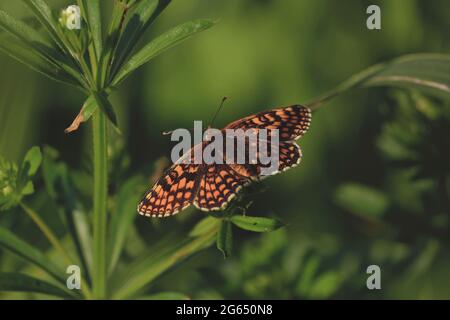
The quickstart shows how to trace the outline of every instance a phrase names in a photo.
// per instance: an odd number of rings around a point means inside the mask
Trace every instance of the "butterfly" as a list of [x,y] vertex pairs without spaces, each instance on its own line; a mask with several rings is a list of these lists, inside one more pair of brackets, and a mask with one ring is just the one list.
[[[192,204],[202,211],[224,210],[242,188],[252,182],[264,178],[261,174],[262,165],[258,163],[231,164],[225,163],[192,163],[186,159],[191,158],[194,150],[205,146],[209,143],[204,141],[191,149],[189,154],[185,154],[167,170],[144,196],[137,208],[139,214],[151,217],[166,217],[174,215]],[[311,112],[309,108],[299,105],[291,105],[291,106],[264,111],[237,120],[227,125],[221,130],[232,129],[237,129],[261,131],[261,129],[271,130],[275,129],[279,130],[278,168],[273,174],[281,172],[298,165],[302,157],[301,148],[296,144],[295,140],[304,135],[310,127],[311,117]]]

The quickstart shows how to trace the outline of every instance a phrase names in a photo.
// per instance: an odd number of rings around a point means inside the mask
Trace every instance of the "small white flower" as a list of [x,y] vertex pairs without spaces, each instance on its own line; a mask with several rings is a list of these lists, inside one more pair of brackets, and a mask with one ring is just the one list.
[[66,26],[69,30],[72,30],[77,29],[77,30],[81,29],[81,11],[79,6],[75,5],[71,5],[66,8],[66,9],[62,10],[59,20],[61,24]]

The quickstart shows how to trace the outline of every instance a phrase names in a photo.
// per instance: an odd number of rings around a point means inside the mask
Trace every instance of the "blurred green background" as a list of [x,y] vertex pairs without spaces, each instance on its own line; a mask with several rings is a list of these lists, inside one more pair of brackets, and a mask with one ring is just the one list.
[[[450,298],[450,202],[449,155],[450,121],[448,101],[435,100],[407,90],[374,88],[352,91],[331,101],[314,114],[310,131],[299,141],[305,157],[299,167],[267,180],[252,190],[249,215],[276,216],[288,225],[283,229],[263,235],[237,231],[233,256],[225,260],[215,247],[205,250],[163,276],[149,290],[182,292],[193,298],[272,298],[277,299],[342,298],[409,299]],[[124,136],[112,135],[110,150],[119,164],[112,167],[112,190],[128,177],[139,174],[150,177],[157,159],[170,156],[171,139],[160,132],[180,127],[191,127],[194,120],[209,121],[223,95],[230,97],[216,122],[217,127],[257,111],[295,103],[306,103],[355,73],[371,65],[409,53],[426,52],[449,53],[450,7],[449,1],[352,1],[198,0],[178,1],[172,3],[147,33],[148,39],[186,20],[205,17],[221,19],[218,25],[160,56],[134,74],[111,97]],[[64,134],[86,98],[74,90],[35,73],[0,53],[0,154],[9,160],[18,162],[32,145],[52,146],[74,171],[75,180],[87,199],[90,193],[90,124],[83,124],[76,133]],[[135,252],[171,232],[181,234],[204,214],[191,209],[177,217],[158,221],[136,216],[135,227],[140,237],[127,240],[127,258],[133,261]],[[49,246],[19,209],[0,213],[0,223],[42,248]],[[29,200],[56,231],[61,226],[47,195],[38,193]],[[366,29],[366,9],[371,3],[381,6],[382,30]],[[381,290],[368,290],[366,268],[374,263],[382,267]],[[26,7],[17,1],[0,1],[0,8],[19,18],[30,17]],[[10,270],[23,265],[8,252],[0,251],[0,270]],[[49,1],[53,8],[64,8],[70,1]],[[405,154],[415,154],[416,162],[406,161]],[[24,295],[8,293],[0,297],[15,298]]]

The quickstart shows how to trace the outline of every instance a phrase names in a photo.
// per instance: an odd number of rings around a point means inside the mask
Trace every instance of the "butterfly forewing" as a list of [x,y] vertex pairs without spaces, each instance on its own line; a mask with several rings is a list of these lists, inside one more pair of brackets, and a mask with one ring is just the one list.
[[208,166],[202,179],[194,203],[195,206],[200,209],[206,211],[220,210],[225,208],[228,204],[236,195],[250,180],[234,171],[229,165],[222,164]]
[[280,140],[287,141],[295,140],[303,135],[309,128],[311,120],[311,112],[309,108],[299,105],[294,105],[283,108],[278,108],[267,111],[260,112],[256,114],[240,119],[231,123],[224,128],[235,129],[241,128],[245,130],[250,128],[267,129],[276,129],[280,130]]

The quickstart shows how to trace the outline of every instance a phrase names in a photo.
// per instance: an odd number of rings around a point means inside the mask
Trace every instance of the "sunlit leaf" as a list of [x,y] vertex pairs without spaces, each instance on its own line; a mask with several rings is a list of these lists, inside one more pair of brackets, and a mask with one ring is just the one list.
[[112,86],[115,86],[125,79],[130,74],[135,70],[155,57],[166,50],[178,44],[199,32],[208,29],[214,25],[213,21],[206,19],[201,19],[199,20],[191,21],[178,26],[164,33],[151,41],[128,60],[120,70],[112,82]]
[[284,226],[282,222],[278,220],[273,218],[259,217],[239,215],[235,215],[231,217],[231,222],[240,228],[245,230],[257,232],[268,232],[273,231]]
[[189,234],[189,236],[193,237],[197,237],[211,232],[212,230],[217,229],[220,222],[220,220],[216,218],[209,216],[208,216],[196,224]]

